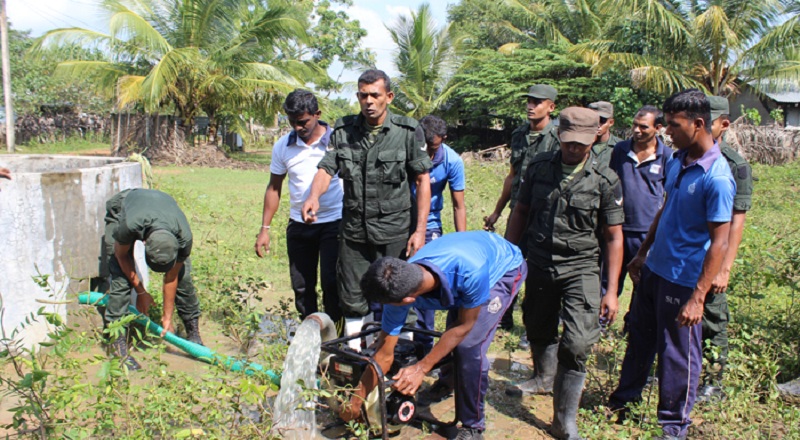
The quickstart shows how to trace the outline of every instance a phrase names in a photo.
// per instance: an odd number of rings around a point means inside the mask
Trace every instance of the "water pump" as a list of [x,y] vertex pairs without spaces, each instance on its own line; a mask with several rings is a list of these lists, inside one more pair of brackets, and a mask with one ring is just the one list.
[[[399,339],[395,348],[394,361],[389,371],[379,378],[379,384],[368,397],[364,405],[367,422],[384,439],[397,432],[405,425],[420,421],[425,421],[440,426],[454,426],[457,421],[443,422],[426,412],[419,413],[415,396],[407,396],[391,389],[394,381],[390,379],[402,368],[415,364],[425,356],[425,349],[421,343],[406,339]],[[335,387],[356,387],[364,371],[371,366],[378,372],[380,368],[374,360],[375,348],[366,346],[366,341],[380,331],[379,323],[367,323],[360,333],[322,343],[321,350],[330,354],[323,371]],[[408,327],[403,327],[402,331],[412,333],[424,333],[436,338],[440,337],[442,333]],[[362,339],[362,349],[359,353],[348,346],[348,342],[355,339]],[[439,364],[452,361],[449,357]]]

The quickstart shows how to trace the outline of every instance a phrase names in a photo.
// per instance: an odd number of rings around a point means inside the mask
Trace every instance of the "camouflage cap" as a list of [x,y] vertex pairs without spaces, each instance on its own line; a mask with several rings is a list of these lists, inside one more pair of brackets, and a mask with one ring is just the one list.
[[569,107],[561,111],[559,118],[559,137],[562,142],[577,142],[586,145],[590,145],[594,143],[599,125],[599,119],[597,113],[593,110],[587,108],[577,107]]
[[543,84],[535,84],[529,88],[528,94],[523,95],[530,98],[544,99],[548,99],[555,102],[557,95],[557,90],[553,87],[549,85]]
[[599,116],[608,119],[613,118],[614,114],[614,109],[613,105],[609,102],[603,101],[597,101],[599,102],[594,102],[588,105],[588,108],[596,111]]
[[711,115],[711,120],[712,122],[717,119],[722,115],[730,115],[729,102],[727,98],[719,96],[707,96],[710,105]]
[[171,232],[164,230],[155,230],[149,234],[145,241],[145,259],[148,266],[154,271],[163,273],[169,271],[174,265],[176,261],[179,248],[178,240]]

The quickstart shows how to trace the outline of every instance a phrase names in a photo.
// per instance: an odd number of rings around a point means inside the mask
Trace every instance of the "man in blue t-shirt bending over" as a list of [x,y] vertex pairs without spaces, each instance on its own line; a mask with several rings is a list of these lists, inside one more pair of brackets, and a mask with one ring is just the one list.
[[[382,319],[382,327],[375,358],[383,371],[388,371],[393,361],[395,345],[412,305],[420,309],[449,310],[446,330],[430,352],[416,364],[403,368],[395,375],[393,388],[406,395],[414,395],[428,372],[449,353],[454,353],[454,368],[456,372],[456,414],[461,423],[459,438],[483,439],[482,433],[485,429],[484,402],[488,386],[489,363],[486,354],[500,320],[525,279],[527,268],[519,249],[498,235],[482,231],[449,233],[425,246],[407,262],[391,257],[384,257],[371,264],[361,281],[361,287],[368,300],[385,304]],[[341,415],[344,420],[352,420],[359,415],[363,400],[377,384],[377,378],[373,369],[367,369],[349,404],[344,406]]]

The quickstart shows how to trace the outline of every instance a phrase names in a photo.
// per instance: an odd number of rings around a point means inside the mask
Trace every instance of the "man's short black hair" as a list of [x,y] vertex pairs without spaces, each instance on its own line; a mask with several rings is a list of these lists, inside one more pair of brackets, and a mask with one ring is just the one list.
[[730,115],[728,114],[721,114],[718,118],[719,120],[724,121],[730,121]]
[[654,124],[663,126],[665,122],[664,119],[664,115],[662,111],[656,107],[651,105],[646,105],[642,107],[637,111],[636,117],[646,114],[650,114],[654,116]]
[[379,80],[383,80],[385,87],[387,93],[391,91],[391,79],[384,71],[376,69],[370,69],[361,74],[361,75],[358,79],[357,84],[373,84]]
[[685,112],[688,117],[693,120],[699,118],[703,119],[705,126],[705,130],[710,133],[711,131],[711,115],[710,104],[705,93],[696,88],[692,88],[677,93],[669,97],[664,103],[663,108],[664,113],[673,113]]
[[360,281],[360,286],[363,294],[368,301],[382,303],[398,303],[416,291],[422,283],[422,269],[416,265],[394,257],[382,257],[371,264]]
[[286,114],[295,115],[301,115],[305,113],[312,114],[316,114],[319,110],[318,102],[314,94],[308,90],[296,89],[287,95],[286,99],[283,105],[283,109]]
[[425,137],[426,143],[433,143],[433,137],[436,136],[445,137],[447,133],[447,126],[444,120],[434,115],[428,115],[419,120],[419,122],[425,133]]

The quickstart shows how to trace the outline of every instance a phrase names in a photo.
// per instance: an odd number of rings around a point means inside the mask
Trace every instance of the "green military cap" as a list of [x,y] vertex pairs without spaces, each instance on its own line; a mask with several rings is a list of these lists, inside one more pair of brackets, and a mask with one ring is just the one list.
[[599,102],[594,102],[588,105],[588,108],[593,110],[601,117],[608,119],[613,118],[614,114],[614,110],[613,106],[610,102],[602,101],[597,101]]
[[528,93],[524,96],[532,98],[543,99],[548,99],[552,101],[555,101],[557,97],[557,90],[553,87],[549,85],[543,84],[535,84],[529,88]]
[[719,96],[706,96],[710,104],[711,116],[711,120],[712,122],[717,119],[722,115],[730,115],[729,102],[727,98]]
[[563,142],[577,142],[586,145],[590,145],[594,143],[599,125],[599,119],[597,113],[593,110],[587,108],[577,107],[569,107],[561,111],[559,118],[559,139]]
[[145,259],[148,266],[154,271],[163,273],[169,271],[174,265],[176,261],[179,248],[178,240],[171,232],[164,230],[155,230],[145,239]]

